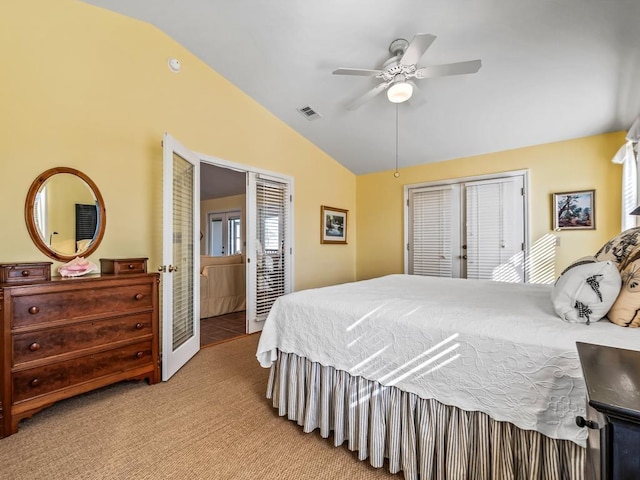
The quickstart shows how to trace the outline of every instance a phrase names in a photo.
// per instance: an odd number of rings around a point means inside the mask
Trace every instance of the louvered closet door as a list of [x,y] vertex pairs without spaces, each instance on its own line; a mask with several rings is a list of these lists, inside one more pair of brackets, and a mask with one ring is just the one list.
[[467,183],[464,186],[465,200],[466,267],[466,278],[485,279],[513,282],[524,282],[524,198],[523,194],[524,180],[522,176]]
[[263,323],[276,299],[291,291],[291,185],[286,181],[259,174],[249,174],[249,190],[247,210],[251,219],[248,223],[247,250],[249,254],[247,292],[247,310],[248,332],[251,333],[262,330]]
[[410,189],[408,198],[409,218],[409,274],[420,275],[454,277],[460,277],[460,257],[458,253],[460,248],[459,185],[444,185],[439,186]]

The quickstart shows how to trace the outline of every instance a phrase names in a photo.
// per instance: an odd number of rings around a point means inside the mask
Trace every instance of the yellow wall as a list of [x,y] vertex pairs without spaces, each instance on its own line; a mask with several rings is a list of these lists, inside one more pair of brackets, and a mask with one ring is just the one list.
[[[357,181],[358,240],[357,249],[357,279],[363,279],[393,273],[402,273],[404,268],[404,212],[403,203],[404,185],[514,170],[528,169],[530,182],[529,200],[530,204],[530,242],[533,247],[550,233],[560,237],[560,245],[555,250],[555,271],[560,271],[574,259],[587,255],[592,255],[610,238],[620,232],[621,198],[621,166],[611,163],[612,156],[624,142],[624,132],[608,134],[466,158],[401,169],[399,178],[394,178],[392,171],[358,176]],[[552,193],[595,189],[595,212],[596,230],[553,231]]]
[[[105,200],[107,228],[103,241],[93,257],[94,264],[101,257],[150,257],[149,267],[154,270],[161,262],[161,138],[166,131],[193,151],[294,177],[295,289],[299,289],[354,280],[356,221],[350,222],[349,246],[320,245],[320,204],[348,209],[356,218],[355,176],[252,100],[162,32],[151,25],[73,0],[4,0],[0,22],[0,52],[3,63],[0,96],[0,177],[3,181],[0,208],[1,239],[0,258],[2,262],[47,260],[30,241],[24,220],[23,205],[30,184],[39,173],[56,166],[74,167],[88,175],[98,186]],[[181,73],[172,73],[167,66],[168,58],[177,57],[182,63]],[[324,268],[329,261],[333,268]]]

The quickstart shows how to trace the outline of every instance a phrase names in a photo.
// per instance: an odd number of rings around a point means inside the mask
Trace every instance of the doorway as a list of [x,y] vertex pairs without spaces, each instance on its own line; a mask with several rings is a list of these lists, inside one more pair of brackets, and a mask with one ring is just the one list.
[[[293,275],[293,178],[256,169],[246,170],[242,166],[201,155],[200,251],[214,253],[216,249],[211,240],[219,226],[215,220],[215,212],[237,212],[224,215],[227,241],[224,255],[201,257],[201,268],[208,271],[200,273],[200,319],[235,313],[234,317],[223,320],[235,322],[233,329],[218,322],[216,326],[239,334],[235,327],[242,318],[241,312],[244,308],[245,333],[254,333],[261,330],[273,303],[281,296],[292,291]],[[221,284],[211,278],[213,267],[205,266],[205,263],[224,263],[232,279],[225,279]]]
[[[233,339],[246,334],[246,275],[244,261],[246,257],[246,193],[247,188],[246,173],[217,165],[201,162],[200,189],[200,220],[201,280],[200,291],[201,301],[200,340],[201,348]],[[219,262],[221,265],[204,266],[208,261]],[[217,300],[210,297],[220,291],[220,296]],[[240,256],[237,261],[232,258]]]
[[[192,152],[166,132],[163,137],[162,265],[159,269],[163,272],[162,291],[162,380],[166,381],[194,356],[201,347],[201,320],[233,313],[241,322],[244,309],[244,330],[232,329],[228,336],[234,339],[240,332],[251,333],[261,331],[272,305],[279,296],[292,292],[293,279],[293,178]],[[233,254],[217,256],[200,254],[205,251],[208,212],[211,205],[204,203],[210,200],[216,203],[214,210],[221,207],[220,202],[239,201],[234,208],[225,207],[228,211],[241,210],[241,217],[232,228],[241,239],[241,249],[232,246]],[[203,270],[222,265],[235,273],[230,281],[220,280],[211,272]]]

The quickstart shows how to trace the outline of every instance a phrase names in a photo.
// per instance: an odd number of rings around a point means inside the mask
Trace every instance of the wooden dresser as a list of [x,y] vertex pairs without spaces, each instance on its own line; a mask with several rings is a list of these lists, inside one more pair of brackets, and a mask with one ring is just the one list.
[[587,451],[586,480],[636,480],[640,478],[640,457],[638,450],[640,443],[640,351],[636,351],[578,342],[577,346],[587,390],[587,416],[576,418],[577,424],[588,429]]
[[0,283],[0,317],[2,321],[2,334],[0,392],[0,438],[17,432],[19,421],[58,401],[123,380],[147,379],[150,385],[159,381],[159,353],[158,274],[140,273],[91,275],[86,277],[41,279],[23,273],[23,277],[15,283]]

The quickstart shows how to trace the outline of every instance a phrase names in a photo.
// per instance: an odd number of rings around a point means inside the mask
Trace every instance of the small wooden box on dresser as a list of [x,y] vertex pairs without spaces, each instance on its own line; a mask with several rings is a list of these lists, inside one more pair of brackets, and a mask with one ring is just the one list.
[[158,274],[141,272],[136,267],[121,274],[98,274],[72,278],[50,277],[50,262],[48,268],[44,268],[46,263],[0,264],[0,310],[2,345],[0,364],[0,438],[16,433],[20,420],[27,418],[57,401],[124,380],[147,379],[150,385],[160,380],[159,351]]
[[577,424],[588,429],[587,450],[586,480],[640,480],[640,351],[629,350],[599,345],[577,342],[577,348],[587,389],[587,417],[576,417]]

